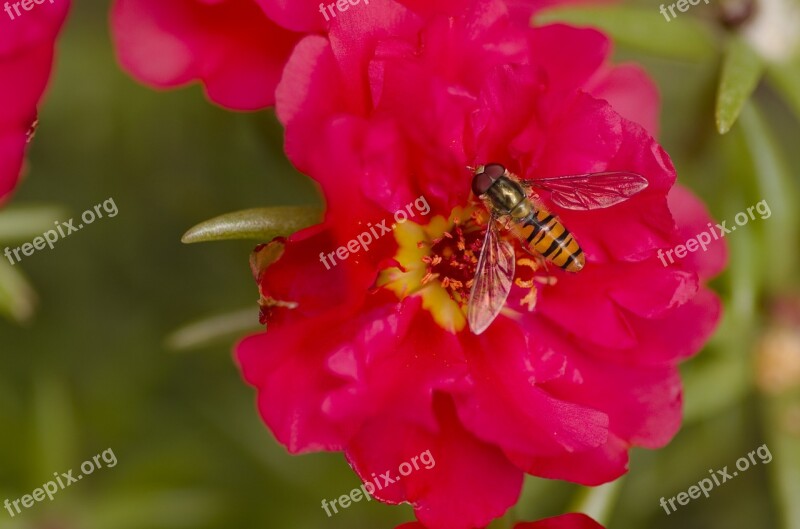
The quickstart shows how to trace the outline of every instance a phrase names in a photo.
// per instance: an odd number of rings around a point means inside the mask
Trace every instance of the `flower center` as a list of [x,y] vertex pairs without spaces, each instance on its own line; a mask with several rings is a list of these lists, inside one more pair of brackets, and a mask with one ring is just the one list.
[[[455,333],[465,328],[467,306],[485,236],[488,214],[483,208],[467,207],[456,207],[449,217],[435,216],[427,226],[407,222],[396,226],[395,235],[399,248],[395,258],[397,266],[385,269],[379,275],[377,286],[391,290],[401,299],[411,296],[422,296],[423,308],[430,311],[435,321],[443,328]],[[515,243],[515,250],[517,254],[514,285],[529,292],[518,302],[531,311],[536,303],[536,283],[550,283],[550,278],[535,276],[541,265]]]
[[421,258],[422,262],[426,265],[426,272],[421,281],[423,286],[432,280],[437,279],[453,300],[462,304],[466,303],[474,280],[474,276],[482,244],[483,234],[483,229],[476,219],[477,214],[474,212],[464,223],[457,217],[453,219],[453,226],[449,231],[445,231],[441,236],[430,241],[421,241],[417,244],[429,246],[429,253]]

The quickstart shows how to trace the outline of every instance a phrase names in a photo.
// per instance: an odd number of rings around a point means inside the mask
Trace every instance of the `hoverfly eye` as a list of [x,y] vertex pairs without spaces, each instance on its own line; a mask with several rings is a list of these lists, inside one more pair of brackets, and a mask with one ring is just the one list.
[[472,190],[475,196],[479,197],[485,194],[494,182],[494,181],[486,172],[476,173],[473,178],[472,185]]
[[505,174],[505,168],[501,164],[491,163],[483,167],[481,172],[475,174],[472,183],[472,189],[474,194],[479,197],[486,193],[488,190],[496,180]]
[[484,173],[488,175],[492,180],[492,181],[496,180],[505,174],[506,169],[503,165],[496,163],[491,163],[486,165],[484,169]]

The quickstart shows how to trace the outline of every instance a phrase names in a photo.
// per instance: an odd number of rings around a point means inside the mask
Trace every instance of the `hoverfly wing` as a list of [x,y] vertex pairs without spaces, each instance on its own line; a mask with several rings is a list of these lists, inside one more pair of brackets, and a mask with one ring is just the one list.
[[515,268],[515,257],[513,245],[501,239],[499,235],[496,223],[497,217],[493,214],[488,225],[477,266],[475,276],[468,303],[468,321],[470,328],[474,334],[478,335],[484,332],[497,316],[503,307],[509,294],[514,276]]
[[557,205],[567,209],[576,210],[590,210],[606,208],[622,202],[643,190],[648,186],[648,179],[636,173],[621,171],[591,173],[579,175],[570,175],[528,180],[522,182],[549,192],[551,201]]

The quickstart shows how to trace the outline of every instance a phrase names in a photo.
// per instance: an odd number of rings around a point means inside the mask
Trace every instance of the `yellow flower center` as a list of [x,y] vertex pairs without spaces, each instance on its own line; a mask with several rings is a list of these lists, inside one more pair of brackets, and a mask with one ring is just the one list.
[[[409,222],[398,224],[394,232],[399,247],[395,259],[398,265],[381,271],[376,286],[389,289],[401,299],[411,296],[421,296],[423,308],[429,311],[437,324],[450,332],[455,333],[465,329],[467,306],[484,237],[488,214],[482,207],[455,207],[448,218],[436,216],[425,226]],[[521,249],[517,242],[517,274],[513,285],[528,291],[519,304],[532,312],[536,302],[537,284],[555,284],[555,278],[538,274],[542,265]]]
[[465,309],[472,283],[480,247],[475,248],[475,240],[479,242],[481,229],[473,220],[474,208],[454,208],[449,218],[434,216],[428,225],[424,226],[410,222],[399,224],[394,232],[399,248],[395,259],[400,266],[381,271],[377,284],[392,291],[401,299],[419,294],[422,298],[423,307],[430,312],[439,326],[453,333],[462,330],[466,324]]

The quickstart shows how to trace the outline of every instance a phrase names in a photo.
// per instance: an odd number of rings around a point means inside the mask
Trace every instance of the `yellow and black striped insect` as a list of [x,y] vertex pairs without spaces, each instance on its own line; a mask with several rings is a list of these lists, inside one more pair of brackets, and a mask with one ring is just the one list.
[[635,173],[620,171],[561,176],[529,180],[521,180],[497,163],[491,163],[475,168],[472,184],[472,192],[483,201],[491,215],[478,262],[468,304],[468,322],[473,333],[480,334],[491,324],[504,306],[514,278],[516,258],[513,245],[499,236],[498,226],[503,219],[508,219],[509,232],[522,241],[524,249],[534,256],[570,272],[579,272],[585,265],[585,255],[575,238],[556,216],[546,209],[534,188],[547,192],[549,201],[560,207],[576,210],[602,209],[622,202],[646,188],[648,184],[647,179]]

